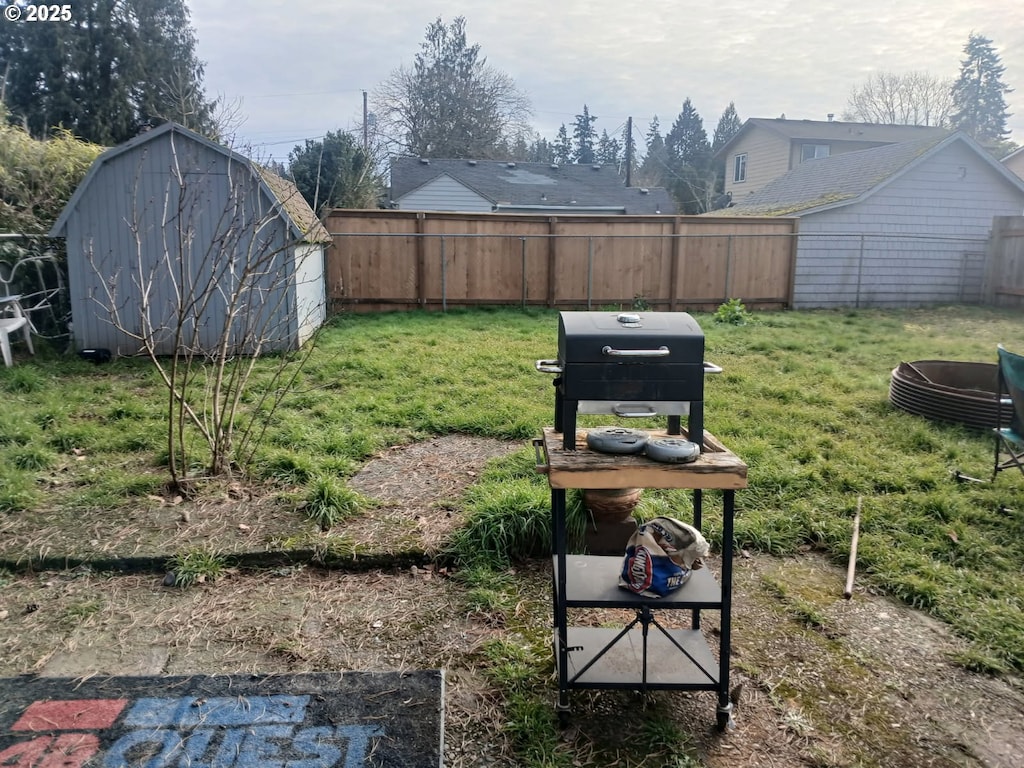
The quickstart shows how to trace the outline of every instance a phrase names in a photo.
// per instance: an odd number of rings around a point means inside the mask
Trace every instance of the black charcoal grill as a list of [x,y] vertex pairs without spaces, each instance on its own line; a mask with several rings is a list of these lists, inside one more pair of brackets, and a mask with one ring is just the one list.
[[608,414],[624,417],[668,416],[668,434],[681,434],[681,417],[686,415],[689,438],[703,447],[704,374],[722,371],[718,367],[704,362],[704,336],[699,324],[686,312],[561,312],[559,321],[558,360],[537,360],[537,371],[559,374],[553,382],[556,388],[554,430],[563,433],[564,450],[575,450],[576,414]]

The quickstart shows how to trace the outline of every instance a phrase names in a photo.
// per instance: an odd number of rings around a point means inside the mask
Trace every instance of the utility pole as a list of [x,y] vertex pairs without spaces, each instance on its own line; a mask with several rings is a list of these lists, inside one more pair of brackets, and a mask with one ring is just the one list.
[[367,97],[367,90],[362,90],[363,114],[363,146],[364,154],[368,155],[368,120]]
[[630,187],[633,161],[632,118],[630,115],[627,119],[627,125],[626,134],[627,138],[625,144],[626,180],[626,187]]

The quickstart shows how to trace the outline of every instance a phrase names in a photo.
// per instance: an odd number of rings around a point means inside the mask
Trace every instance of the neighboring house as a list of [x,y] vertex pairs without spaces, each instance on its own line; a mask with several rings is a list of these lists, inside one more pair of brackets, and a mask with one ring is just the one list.
[[794,168],[802,162],[899,142],[948,135],[950,131],[940,128],[921,126],[871,124],[826,121],[749,118],[733,137],[716,152],[715,156],[725,161],[725,193],[731,193],[732,201],[736,203]]
[[[140,337],[149,336],[158,354],[172,354],[176,345],[201,355],[215,348],[230,326],[228,353],[296,349],[326,320],[324,252],[331,239],[293,184],[269,172],[239,154],[178,125],[166,123],[98,156],[49,233],[66,240],[74,344],[79,348],[104,348],[123,356],[144,351]],[[174,331],[179,324],[185,336],[175,343]]]
[[563,165],[539,163],[397,157],[391,160],[391,207],[406,210],[559,214],[623,215],[676,213],[676,206],[664,188],[626,187],[614,165]]
[[907,306],[980,300],[987,262],[986,247],[994,216],[1021,214],[1024,209],[1024,181],[1011,173],[968,135],[958,133],[846,153],[803,163],[718,215],[743,216],[796,216],[800,217],[793,300],[795,308],[853,306]]
[[1024,147],[1021,147],[1003,158],[1000,162],[1013,173],[1019,177],[1024,179]]

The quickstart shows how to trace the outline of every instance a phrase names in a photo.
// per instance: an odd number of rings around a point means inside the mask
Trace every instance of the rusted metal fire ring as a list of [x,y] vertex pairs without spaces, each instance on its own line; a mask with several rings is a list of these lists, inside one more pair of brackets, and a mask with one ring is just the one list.
[[[895,407],[912,414],[935,420],[961,424],[978,429],[990,429],[997,426],[998,413],[997,382],[997,364],[987,363],[935,360],[922,360],[908,363],[903,361],[892,372],[889,391],[889,401]],[[1009,409],[1004,408],[1003,422],[1009,421]]]

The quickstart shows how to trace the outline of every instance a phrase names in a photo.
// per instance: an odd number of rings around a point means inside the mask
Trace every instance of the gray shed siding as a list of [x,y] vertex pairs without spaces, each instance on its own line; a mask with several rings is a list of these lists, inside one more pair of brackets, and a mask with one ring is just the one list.
[[[206,293],[207,306],[188,313],[184,330],[195,339],[183,342],[197,351],[214,349],[232,315],[232,340],[237,351],[247,351],[254,333],[264,340],[262,350],[292,349],[302,342],[296,311],[294,250],[290,228],[248,163],[172,130],[104,160],[66,217],[66,231],[74,342],[80,348],[105,347],[120,355],[137,354],[143,347],[135,335],[153,332],[159,354],[174,353],[173,330],[181,294]],[[261,265],[236,307],[226,304],[243,271]],[[303,282],[313,282],[314,259],[303,275]],[[206,290],[213,283],[219,290]],[[115,325],[127,328],[123,334]]]
[[397,200],[399,209],[404,210],[473,212],[490,212],[494,209],[491,202],[446,174],[443,174]]
[[854,306],[901,307],[980,300],[986,260],[985,251],[993,216],[1019,214],[1024,204],[1024,196],[962,144],[956,142],[861,202],[801,216],[794,284],[794,308],[850,307]]

